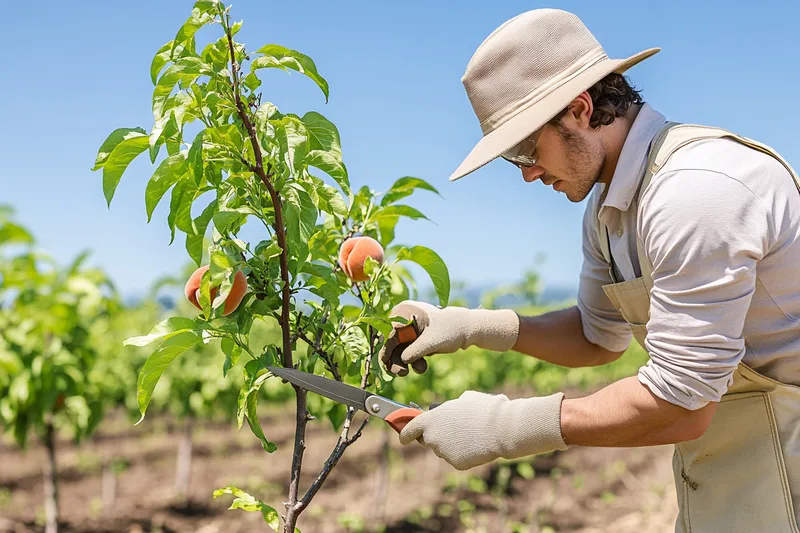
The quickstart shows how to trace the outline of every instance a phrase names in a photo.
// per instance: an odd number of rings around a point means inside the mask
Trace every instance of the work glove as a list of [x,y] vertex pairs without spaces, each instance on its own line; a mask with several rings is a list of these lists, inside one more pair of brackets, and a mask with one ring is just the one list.
[[402,376],[407,374],[409,364],[418,373],[423,373],[427,367],[423,357],[438,353],[450,353],[473,346],[500,352],[511,350],[517,340],[519,332],[519,316],[512,310],[471,309],[460,307],[450,307],[440,308],[424,302],[407,300],[395,306],[389,316],[399,316],[409,320],[415,319],[418,327],[419,337],[411,343],[402,343],[397,334],[405,325],[395,324],[379,354],[381,360],[389,373]]
[[560,416],[563,393],[546,396],[511,400],[503,394],[496,395],[467,390],[457,399],[445,402],[433,409],[422,413],[410,421],[398,436],[402,445],[407,445],[417,440],[458,470],[466,470],[501,458],[512,459],[564,449],[568,447],[561,434]]

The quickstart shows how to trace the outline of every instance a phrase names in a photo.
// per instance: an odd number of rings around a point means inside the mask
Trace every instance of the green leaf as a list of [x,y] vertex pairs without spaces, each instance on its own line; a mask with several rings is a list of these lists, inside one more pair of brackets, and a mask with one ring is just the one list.
[[221,210],[216,212],[213,217],[214,225],[220,233],[224,233],[233,232],[234,228],[239,226],[245,222],[247,216],[250,212],[249,208],[232,210]]
[[426,216],[418,210],[408,205],[390,205],[380,209],[375,218],[377,219],[388,216],[404,216],[413,219],[423,219],[428,220]]
[[217,209],[217,202],[215,198],[207,206],[199,216],[192,221],[192,231],[187,232],[185,247],[190,256],[199,267],[202,261],[204,237],[208,226]]
[[[234,124],[227,124],[204,130],[205,134],[206,140],[217,148],[218,151],[223,152],[223,148],[229,152],[232,151],[235,153],[241,151],[243,144],[243,140],[241,132]],[[231,158],[228,152],[224,157]],[[208,145],[206,145],[207,151],[211,152]]]
[[[172,155],[180,151],[181,145],[182,125],[184,124],[188,109],[195,105],[194,98],[187,92],[181,91],[165,101],[162,116],[156,120],[149,136],[151,162],[154,164],[162,144],[167,143],[168,152]],[[193,115],[189,113],[190,121]]]
[[347,206],[345,201],[338,190],[327,184],[320,178],[309,175],[310,181],[303,181],[301,184],[312,199],[319,210],[323,211],[336,216],[340,219],[346,217],[348,212]]
[[117,145],[124,140],[131,137],[138,137],[147,132],[143,129],[138,127],[136,128],[120,128],[113,131],[102,144],[97,154],[94,167],[90,170],[94,171],[104,166],[110,154]]
[[309,146],[309,150],[322,150],[330,153],[341,161],[342,155],[340,137],[338,130],[335,125],[321,114],[313,111],[305,114],[301,119],[308,131]]
[[284,215],[287,228],[287,241],[290,250],[295,251],[292,255],[304,260],[308,253],[308,243],[314,231],[318,214],[311,198],[303,188],[291,183],[284,191]]
[[162,46],[155,55],[151,63],[150,73],[153,85],[157,85],[158,76],[162,68],[175,57],[180,57],[183,53],[186,47],[182,44],[175,45],[173,40]]
[[433,192],[441,196],[437,189],[424,180],[414,177],[407,176],[398,179],[384,195],[381,201],[381,205],[385,206],[410,195],[418,188]]
[[347,413],[347,408],[344,404],[338,403],[334,403],[328,411],[327,416],[329,420],[332,424],[336,432],[340,431],[342,425],[346,417]]
[[517,471],[521,477],[527,480],[533,479],[535,476],[535,471],[533,467],[530,463],[522,462],[517,465]]
[[201,130],[194,138],[187,157],[189,175],[192,177],[197,185],[201,185],[204,170],[203,151],[203,144],[205,136],[205,130]]
[[147,184],[145,194],[145,200],[148,224],[151,220],[153,211],[169,188],[186,176],[188,172],[187,157],[187,152],[179,152],[179,153],[164,159],[159,165]]
[[379,243],[385,248],[394,240],[395,232],[395,228],[399,220],[399,215],[393,216],[379,216],[376,221],[378,226],[379,234]]
[[356,323],[365,323],[373,327],[377,330],[383,335],[388,337],[391,332],[393,327],[391,322],[388,318],[378,317],[360,317]]
[[272,102],[266,102],[259,107],[255,114],[255,125],[259,131],[263,130],[270,119],[274,118],[278,119],[281,118],[277,108]]
[[[201,56],[203,60],[220,70],[227,68],[230,58],[229,47],[227,35],[224,35],[214,42],[207,44],[203,50]],[[232,36],[236,35],[243,25],[242,20],[232,23],[230,32]],[[237,50],[237,56],[243,46],[239,43],[235,43]]]
[[8,395],[13,402],[20,406],[24,405],[27,403],[30,393],[30,388],[31,375],[27,370],[14,378],[9,386]]
[[107,201],[109,207],[122,175],[127,168],[131,161],[148,148],[149,144],[148,136],[143,133],[132,131],[116,145],[108,156],[103,167],[103,185],[104,195]]
[[221,489],[218,489],[213,492],[213,499],[223,495],[233,495],[235,499],[228,510],[239,509],[251,512],[260,511],[267,525],[277,532],[280,527],[280,521],[279,516],[276,510],[262,501],[239,489],[233,486],[228,486]]
[[311,58],[297,51],[275,44],[269,44],[261,48],[256,52],[264,55],[254,60],[251,64],[251,72],[261,68],[279,68],[285,70],[292,69],[304,74],[314,81],[320,88],[325,96],[326,104],[329,96],[329,89],[327,81],[317,72],[316,66]]
[[202,276],[198,293],[198,302],[202,309],[203,314],[207,319],[211,314],[211,274],[210,269],[204,272]]
[[223,367],[223,377],[227,377],[228,371],[238,363],[242,350],[241,346],[228,337],[226,337],[221,340],[221,348],[226,357]]
[[156,120],[160,119],[164,113],[166,102],[176,83],[182,82],[184,86],[187,86],[201,75],[213,76],[213,70],[210,66],[197,57],[184,57],[176,60],[161,76],[158,81],[153,93],[153,112]]
[[[265,450],[271,453],[276,449],[275,445],[267,440],[264,435],[257,417],[255,415],[256,406],[250,402],[257,401],[258,391],[265,380],[272,376],[266,368],[267,362],[263,359],[249,361],[244,367],[243,372],[244,377],[237,401],[237,429],[240,429],[246,416],[252,432],[260,439]],[[254,400],[249,399],[254,396]]]
[[360,327],[347,327],[340,337],[339,342],[348,356],[351,362],[355,362],[365,357],[369,350],[369,341]]
[[148,335],[128,338],[123,343],[124,346],[136,346],[141,347],[149,344],[156,340],[166,340],[180,333],[197,330],[197,324],[191,319],[183,317],[171,317],[164,320],[152,328]]
[[266,452],[271,453],[277,450],[277,446],[265,437],[260,421],[257,415],[257,406],[258,396],[257,392],[263,382],[263,378],[258,384],[255,390],[248,395],[246,401],[246,417],[250,428],[254,435],[259,438],[263,448]]
[[209,0],[204,0],[196,3],[191,15],[181,27],[173,41],[173,51],[178,46],[193,40],[196,33],[201,27],[213,21],[215,13],[209,12],[216,8],[217,3]]
[[254,91],[262,84],[261,80],[252,72],[244,78],[243,82],[246,87],[252,91]]
[[0,224],[0,244],[27,244],[35,242],[32,236],[25,228],[11,222],[7,222]]
[[158,75],[165,64],[171,60],[172,56],[173,41],[170,41],[159,48],[152,61],[150,71],[152,83],[157,85]]
[[[272,258],[280,255],[282,251],[280,247],[276,242],[268,241],[262,241],[255,249],[254,253],[261,256],[264,260],[268,260]],[[266,246],[260,246],[263,242]]]
[[345,194],[349,196],[351,193],[348,175],[346,167],[342,161],[337,159],[329,152],[318,150],[308,152],[304,161],[307,165],[318,168],[331,176],[342,189]]
[[187,233],[191,233],[191,206],[197,192],[197,186],[192,180],[181,180],[175,186],[172,191],[170,205],[170,211],[167,219],[168,225],[171,231],[171,237],[170,244],[172,244],[175,234],[176,227]]
[[217,293],[212,303],[212,308],[219,308],[227,298],[232,288],[236,269],[240,262],[234,257],[230,257],[223,249],[218,249],[211,252],[210,259],[211,282],[213,287],[218,287]]
[[[193,14],[195,11],[202,14],[207,13],[214,15],[216,15],[221,7],[224,7],[219,0],[196,0],[196,1],[193,7]],[[232,33],[235,35],[235,32]]]
[[159,379],[168,366],[175,358],[194,346],[202,340],[202,336],[193,331],[184,331],[167,339],[150,355],[139,373],[137,384],[137,399],[141,417],[137,424],[144,419],[146,410]]
[[286,157],[286,165],[295,174],[299,174],[308,149],[307,136],[307,131],[304,124],[297,117],[289,115],[270,122],[276,128],[276,136],[281,147],[281,151]]
[[326,202],[322,204],[326,212],[343,218],[347,216],[348,209],[344,199],[336,189],[325,184],[323,184],[318,189],[319,197]]
[[434,286],[438,296],[441,307],[447,306],[450,290],[450,281],[449,272],[446,265],[439,255],[429,248],[422,246],[415,246],[411,248],[402,248],[397,252],[397,261],[409,260],[418,264],[428,273]]
[[78,276],[83,265],[90,255],[92,250],[86,249],[77,255],[70,265],[69,265],[66,270],[68,277]]

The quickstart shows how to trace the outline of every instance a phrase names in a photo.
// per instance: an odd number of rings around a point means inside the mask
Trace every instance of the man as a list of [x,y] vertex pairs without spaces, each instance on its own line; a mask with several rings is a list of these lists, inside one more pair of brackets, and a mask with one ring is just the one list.
[[539,180],[577,203],[588,197],[583,229],[583,263],[577,306],[538,316],[520,316],[513,311],[437,307],[413,300],[400,303],[392,313],[417,320],[422,334],[410,344],[402,344],[391,334],[380,356],[390,372],[425,371],[424,357],[474,345],[496,351],[512,350],[568,367],[599,365],[618,359],[635,335],[651,358],[636,376],[623,379],[585,397],[564,399],[564,394],[517,399],[471,391],[415,418],[400,434],[402,444],[418,441],[460,470],[501,458],[513,458],[565,449],[569,446],[643,446],[675,443],[674,469],[680,512],[675,530],[702,532],[796,532],[800,504],[800,180],[785,161],[767,147],[718,129],[670,123],[642,99],[622,75],[628,68],[660,51],[652,48],[621,61],[609,59],[596,39],[576,16],[563,11],[544,9],[525,13],[501,25],[478,47],[462,80],[485,135],[451,177],[454,181],[501,156],[519,167],[526,183]]

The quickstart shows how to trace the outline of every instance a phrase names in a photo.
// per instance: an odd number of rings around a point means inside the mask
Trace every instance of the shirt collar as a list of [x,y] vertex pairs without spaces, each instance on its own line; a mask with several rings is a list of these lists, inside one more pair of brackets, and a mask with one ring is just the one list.
[[626,138],[607,193],[604,198],[601,207],[613,207],[621,211],[627,211],[633,201],[633,197],[643,176],[651,142],[666,120],[665,116],[652,108],[648,103],[644,103],[638,113]]

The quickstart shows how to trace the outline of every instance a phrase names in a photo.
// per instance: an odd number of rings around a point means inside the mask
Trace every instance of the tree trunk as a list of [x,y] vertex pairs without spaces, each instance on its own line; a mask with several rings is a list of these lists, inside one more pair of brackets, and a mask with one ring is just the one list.
[[44,443],[47,456],[43,466],[45,503],[44,501],[46,522],[45,533],[57,533],[59,516],[57,480],[55,432],[52,420],[52,415],[48,413],[45,419],[45,426]]
[[184,427],[184,432],[178,448],[177,465],[175,483],[175,488],[177,496],[181,500],[186,499],[188,495],[191,470],[192,454],[192,448],[193,416],[186,419]]
[[378,467],[376,471],[376,482],[375,499],[373,507],[373,519],[378,527],[385,525],[385,513],[390,471],[389,465],[390,453],[390,431],[387,425],[383,430],[383,435],[381,449],[379,455]]
[[287,510],[284,526],[284,533],[294,533],[299,516],[302,511],[298,512],[295,508],[298,501],[299,485],[303,456],[305,449],[305,434],[308,421],[307,402],[306,392],[294,385],[296,396],[296,427],[290,483],[289,490],[289,499],[286,506]]
[[117,474],[114,468],[113,455],[106,449],[104,453],[102,480],[102,496],[103,512],[104,516],[109,517],[113,514],[113,509],[115,504],[117,481]]

